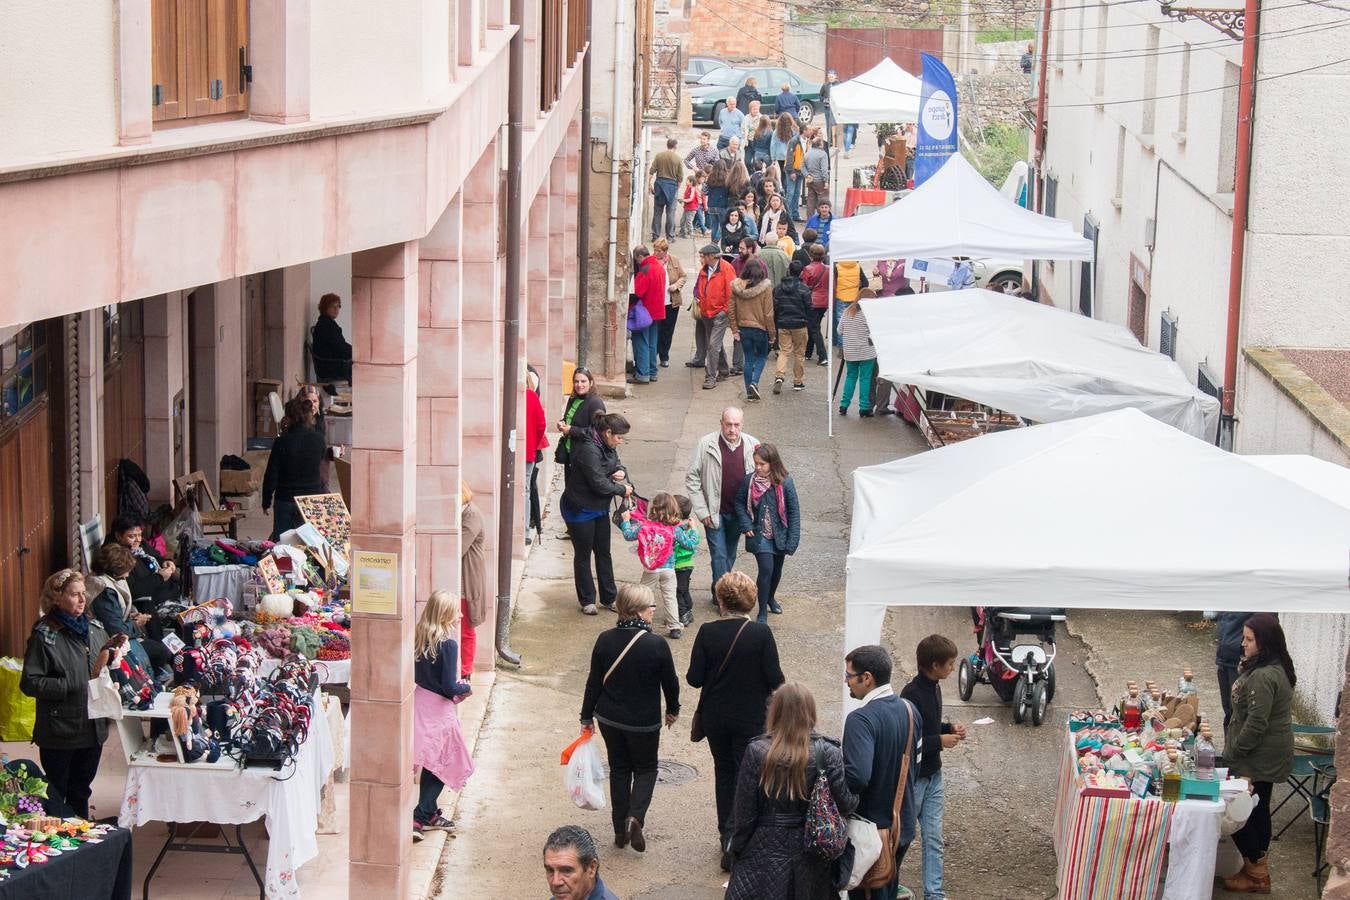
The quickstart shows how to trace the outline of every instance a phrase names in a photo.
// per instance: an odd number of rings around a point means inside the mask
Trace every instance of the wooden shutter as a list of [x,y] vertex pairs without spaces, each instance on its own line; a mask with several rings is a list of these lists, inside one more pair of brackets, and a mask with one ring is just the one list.
[[184,74],[180,65],[179,32],[179,5],[177,0],[152,0],[151,12],[152,20],[152,78],[154,91],[152,113],[153,122],[181,118],[186,114],[180,101]]
[[155,121],[201,117],[244,112],[247,108],[247,84],[241,76],[240,53],[248,54],[248,0],[153,0],[155,83],[162,85],[162,95],[166,100],[155,107]]

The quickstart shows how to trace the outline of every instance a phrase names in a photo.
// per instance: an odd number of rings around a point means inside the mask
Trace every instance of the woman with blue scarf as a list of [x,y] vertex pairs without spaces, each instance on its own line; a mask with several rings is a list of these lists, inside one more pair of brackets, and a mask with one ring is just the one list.
[[101,624],[88,616],[85,580],[79,571],[67,568],[59,571],[45,581],[40,604],[43,613],[28,639],[20,682],[22,692],[36,699],[36,722],[32,736],[49,784],[49,797],[63,800],[80,818],[89,818],[89,800],[107,733],[107,720],[88,717],[88,682],[121,657]]

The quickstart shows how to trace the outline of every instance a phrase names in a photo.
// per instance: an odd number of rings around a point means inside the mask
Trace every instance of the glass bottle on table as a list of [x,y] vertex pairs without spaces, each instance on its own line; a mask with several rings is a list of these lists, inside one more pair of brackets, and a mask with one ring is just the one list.
[[1193,680],[1193,671],[1188,667],[1183,670],[1183,673],[1178,683],[1178,697],[1184,699],[1197,693],[1197,688]]
[[1180,790],[1181,774],[1179,764],[1179,755],[1177,750],[1171,748],[1167,749],[1167,763],[1164,767],[1161,799],[1166,802],[1177,802],[1180,798]]
[[1142,708],[1137,689],[1131,682],[1130,692],[1124,703],[1122,717],[1122,727],[1126,729],[1138,729],[1141,724],[1141,714]]
[[1197,780],[1213,780],[1215,775],[1216,752],[1208,725],[1203,725],[1195,745],[1195,776]]

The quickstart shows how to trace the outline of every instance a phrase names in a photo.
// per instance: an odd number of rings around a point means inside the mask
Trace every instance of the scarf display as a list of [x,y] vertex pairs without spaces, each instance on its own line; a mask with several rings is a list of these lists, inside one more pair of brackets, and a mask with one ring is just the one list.
[[635,617],[636,618],[621,619],[616,623],[616,627],[621,628],[637,628],[651,632],[651,624],[643,619]]
[[[774,485],[768,477],[756,474],[752,477],[747,499],[749,512],[753,521],[755,514],[755,506],[770,488],[774,489],[776,495],[778,518],[783,525],[787,526],[787,517],[785,507],[785,495],[781,484]],[[773,537],[772,519],[766,519],[764,523],[765,531],[764,537],[769,538]]]
[[73,616],[63,610],[53,608],[51,614],[54,619],[75,634],[83,641],[87,641],[90,625],[89,620],[85,615]]

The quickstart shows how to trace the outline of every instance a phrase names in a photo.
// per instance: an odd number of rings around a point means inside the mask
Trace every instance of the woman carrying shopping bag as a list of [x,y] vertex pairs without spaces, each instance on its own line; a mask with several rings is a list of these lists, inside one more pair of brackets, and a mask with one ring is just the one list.
[[[651,632],[651,620],[656,608],[655,597],[647,587],[625,584],[618,590],[616,627],[600,634],[593,649],[580,717],[583,728],[597,723],[606,748],[610,770],[611,811],[616,847],[631,845],[638,853],[646,850],[644,827],[656,780],[661,726],[672,727],[680,712],[678,680],[668,642]],[[666,711],[663,719],[660,704],[664,693]]]
[[415,628],[414,765],[421,768],[419,800],[413,814],[413,837],[418,841],[427,830],[453,830],[455,824],[444,816],[437,803],[444,786],[460,791],[474,771],[472,758],[462,736],[456,704],[472,694],[471,685],[459,679],[459,650],[455,637],[461,616],[461,599],[446,590],[435,590],[430,597]]

